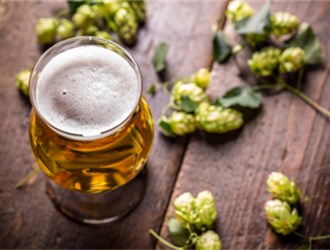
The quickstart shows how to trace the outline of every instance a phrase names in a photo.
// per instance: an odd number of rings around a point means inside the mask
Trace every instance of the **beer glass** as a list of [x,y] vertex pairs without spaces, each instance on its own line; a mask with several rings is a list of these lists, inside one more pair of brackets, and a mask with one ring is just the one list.
[[133,209],[141,199],[145,185],[145,170],[141,172],[149,155],[153,140],[153,122],[150,110],[146,101],[142,95],[142,79],[140,71],[136,62],[122,47],[110,41],[94,37],[75,37],[58,43],[46,51],[40,58],[33,69],[30,79],[30,98],[32,105],[30,124],[30,141],[33,153],[39,166],[47,176],[47,193],[58,209],[68,216],[81,222],[94,224],[110,222],[123,216]]

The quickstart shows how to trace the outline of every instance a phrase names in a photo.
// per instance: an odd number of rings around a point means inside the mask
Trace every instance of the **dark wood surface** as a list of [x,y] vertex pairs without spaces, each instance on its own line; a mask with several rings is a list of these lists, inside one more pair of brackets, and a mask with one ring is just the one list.
[[[34,64],[41,54],[36,42],[33,29],[38,18],[50,16],[65,6],[65,1],[1,1],[0,8],[0,157],[0,248],[94,248],[149,249],[160,247],[147,231],[151,228],[167,237],[166,219],[173,214],[171,203],[176,196],[186,190],[195,194],[208,188],[216,196],[218,216],[216,226],[225,249],[278,249],[295,248],[303,243],[296,237],[278,237],[267,226],[263,213],[263,204],[269,197],[266,191],[265,181],[270,171],[281,171],[295,179],[306,195],[318,197],[303,206],[304,223],[300,232],[310,236],[330,233],[330,138],[329,122],[300,100],[288,93],[265,96],[263,109],[257,117],[246,125],[234,138],[228,139],[223,137],[213,138],[200,133],[174,140],[166,138],[156,128],[154,147],[147,165],[148,181],[146,193],[138,208],[125,218],[110,224],[99,226],[82,225],[63,217],[53,206],[46,195],[43,175],[39,173],[23,189],[16,189],[15,184],[33,169],[34,161],[29,145],[28,132],[30,105],[18,92],[14,84],[14,77],[21,69]],[[188,75],[202,67],[211,65],[211,25],[220,17],[223,1],[153,1],[147,3],[148,21],[139,34],[138,43],[130,50],[141,68],[145,82],[144,89],[159,80],[152,66],[151,59],[158,42],[164,41],[169,44],[168,67],[174,76]],[[330,60],[330,1],[275,1],[271,10],[286,10],[311,23],[321,41],[325,57],[323,65],[310,71],[304,79],[304,92],[325,107],[330,108]],[[236,74],[235,65],[231,62],[225,65],[212,64],[212,84],[208,92],[217,97],[229,87],[245,83]],[[167,96],[160,93],[153,97],[147,96],[155,121],[160,117],[162,107],[167,103]],[[330,248],[330,240],[314,243],[314,248]],[[230,33],[232,29],[229,22],[224,29]],[[254,7],[260,6],[260,2],[251,2]]]

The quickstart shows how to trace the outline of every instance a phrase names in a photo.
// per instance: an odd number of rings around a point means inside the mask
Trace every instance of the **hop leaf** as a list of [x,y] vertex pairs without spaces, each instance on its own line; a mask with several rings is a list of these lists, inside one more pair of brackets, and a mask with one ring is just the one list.
[[54,18],[40,18],[35,28],[35,30],[39,44],[45,45],[43,44],[49,44],[54,43],[56,38],[57,32],[58,20]]
[[304,65],[305,61],[305,55],[304,50],[298,47],[290,47],[292,48],[285,49],[282,53],[279,59],[280,65],[279,70],[280,68],[280,73],[293,72],[300,70]]
[[238,111],[231,109],[226,109],[219,106],[210,105],[210,104],[205,102],[201,104],[197,108],[195,117],[197,124],[197,126],[207,132],[214,133],[225,133],[240,128],[243,124],[243,118],[242,114]]
[[271,17],[271,33],[278,37],[288,34],[297,30],[299,26],[300,22],[298,18],[290,13],[286,12],[275,12]]
[[219,237],[218,234],[211,230],[209,230],[201,235],[199,239],[197,240],[196,245],[196,250],[221,250],[221,242]]
[[169,118],[168,121],[171,127],[172,132],[176,135],[180,135],[181,136],[187,134],[192,133],[196,130],[195,119],[193,115],[188,114],[184,112],[173,112]]
[[210,82],[211,76],[210,71],[206,68],[201,68],[197,73],[192,76],[192,81],[198,86],[204,89],[207,88]]
[[63,40],[74,36],[74,28],[75,28],[73,23],[67,19],[63,19],[65,18],[61,19],[60,20],[60,24],[57,28],[57,35],[60,40]]
[[284,201],[282,201],[275,199],[276,200],[271,200],[266,203],[265,206],[265,213],[268,221],[274,230],[276,232],[283,235],[287,235],[292,233],[293,232],[301,225],[302,219],[298,214],[296,207],[292,209],[288,203]]
[[280,50],[273,47],[265,47],[259,52],[257,52],[253,53],[252,57],[249,61],[248,59],[248,64],[252,72],[257,75],[262,76],[268,76],[272,75],[275,70],[278,67],[279,59],[281,52]]
[[30,69],[26,69],[20,72],[16,75],[16,85],[22,94],[26,96],[29,96],[29,79],[31,74],[31,70]]
[[298,202],[300,198],[301,194],[301,191],[297,189],[294,181],[290,181],[286,176],[281,173],[277,172],[273,172],[268,176],[267,183],[267,187],[268,191],[272,194],[274,198],[282,200],[287,202],[290,204],[294,204]]
[[228,7],[226,11],[226,16],[234,22],[236,22],[248,17],[252,16],[254,14],[254,10],[253,9],[247,2],[239,0],[235,0],[237,1],[233,1],[229,2]]
[[195,207],[198,212],[198,219],[195,223],[195,225],[199,230],[204,231],[205,229],[209,229],[213,227],[217,214],[216,208],[215,205],[215,200],[211,192],[207,191],[203,191],[198,194],[195,201]]
[[189,83],[177,82],[174,86],[172,90],[171,95],[176,104],[181,105],[182,100],[182,96],[188,96],[190,100],[196,103],[200,103],[206,101],[208,101],[208,97],[207,95],[202,88],[198,86],[194,83]]

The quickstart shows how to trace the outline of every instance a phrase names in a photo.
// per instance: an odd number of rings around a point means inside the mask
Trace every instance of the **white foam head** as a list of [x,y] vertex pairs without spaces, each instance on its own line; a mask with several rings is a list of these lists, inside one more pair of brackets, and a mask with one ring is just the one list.
[[56,128],[67,133],[88,136],[95,136],[99,135],[103,132],[113,129],[125,121],[135,107],[140,94],[140,88],[136,73],[130,64],[123,57],[112,51],[105,48],[92,45],[87,45],[67,50],[54,57],[45,67],[40,74],[37,84],[36,93],[36,104],[40,113],[46,121]]

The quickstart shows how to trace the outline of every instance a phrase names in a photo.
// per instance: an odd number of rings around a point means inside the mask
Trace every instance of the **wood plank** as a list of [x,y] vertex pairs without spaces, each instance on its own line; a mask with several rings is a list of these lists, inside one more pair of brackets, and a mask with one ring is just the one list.
[[[92,226],[82,225],[69,220],[55,210],[45,193],[43,178],[41,174],[28,186],[20,190],[15,190],[15,184],[32,169],[34,161],[29,147],[28,128],[30,106],[19,94],[14,85],[14,75],[28,65],[32,66],[40,56],[34,35],[34,26],[38,18],[51,16],[58,10],[65,6],[65,0],[62,1],[1,1],[0,6],[0,66],[1,81],[0,94],[1,99],[0,112],[1,122],[0,132],[1,136],[0,142],[3,146],[0,150],[1,177],[0,209],[0,248],[144,248],[152,248],[156,242],[148,233],[149,227],[159,231],[185,148],[187,138],[176,141],[161,136],[156,128],[154,147],[147,167],[148,171],[148,184],[145,197],[137,209],[127,217],[117,222],[101,226]],[[203,2],[186,3],[174,2],[148,2],[148,21],[139,34],[138,44],[130,50],[140,66],[145,80],[145,89],[158,79],[150,62],[155,48],[160,41],[164,41],[170,44],[168,65],[170,70],[177,76],[190,74],[201,67],[209,65],[211,52],[211,32],[209,28],[217,18],[221,3]],[[147,97],[151,107],[155,120],[159,119],[161,108],[167,101],[167,97],[159,93],[155,98]]]
[[[220,235],[224,249],[280,249],[297,248],[303,241],[295,236],[285,237],[276,236],[267,225],[264,215],[263,206],[270,197],[266,190],[266,178],[273,171],[280,171],[297,180],[298,185],[306,195],[318,197],[303,205],[303,225],[300,232],[307,236],[323,235],[329,234],[330,206],[328,200],[330,189],[330,152],[329,148],[330,134],[329,121],[316,112],[296,97],[289,93],[283,92],[276,95],[264,95],[263,108],[260,114],[253,120],[245,125],[243,129],[235,136],[213,138],[202,133],[196,133],[189,143],[170,203],[182,192],[189,191],[195,195],[200,191],[208,189],[216,196],[218,216],[216,223],[216,230]],[[324,52],[324,64],[309,71],[304,80],[303,91],[326,108],[330,109],[330,77],[329,73],[330,59],[329,20],[330,3],[325,1],[285,1],[277,1],[272,4],[272,10],[284,10],[292,12],[302,20],[309,22],[314,28],[321,41]],[[237,71],[232,61],[228,64],[222,66],[214,63],[212,85],[209,91],[215,97],[224,93],[229,87],[246,84],[236,75]],[[330,247],[330,239],[313,243],[314,249]],[[165,219],[161,233],[163,237],[168,238],[167,221]],[[167,212],[166,218],[173,216],[173,209],[171,205]],[[225,32],[232,32],[232,28],[227,23]],[[257,7],[260,2],[252,2],[253,7]]]

